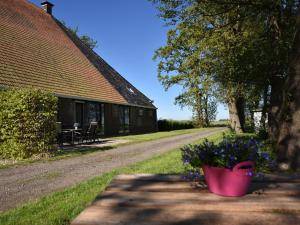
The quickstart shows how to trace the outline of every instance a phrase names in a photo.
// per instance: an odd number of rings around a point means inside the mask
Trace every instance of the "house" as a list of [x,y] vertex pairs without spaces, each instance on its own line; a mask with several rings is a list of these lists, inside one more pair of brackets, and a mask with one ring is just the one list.
[[152,101],[131,84],[98,55],[75,36],[59,21],[52,14],[53,4],[47,1],[42,2],[42,9],[26,0],[0,0],[0,88],[21,87],[32,87],[47,90],[59,97],[58,120],[62,122],[63,128],[72,128],[75,122],[84,127],[93,121],[97,121],[104,135],[108,136],[113,135],[133,133],[143,133],[157,131],[157,113]]

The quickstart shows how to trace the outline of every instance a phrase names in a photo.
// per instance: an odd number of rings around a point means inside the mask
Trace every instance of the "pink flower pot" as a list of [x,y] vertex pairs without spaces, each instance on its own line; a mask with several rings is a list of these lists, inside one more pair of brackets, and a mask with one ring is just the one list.
[[209,191],[218,195],[235,197],[242,196],[246,194],[249,188],[251,181],[254,168],[254,162],[250,161],[244,161],[234,166],[232,170],[225,168],[213,167],[206,165],[203,166],[203,169],[206,183],[207,183]]

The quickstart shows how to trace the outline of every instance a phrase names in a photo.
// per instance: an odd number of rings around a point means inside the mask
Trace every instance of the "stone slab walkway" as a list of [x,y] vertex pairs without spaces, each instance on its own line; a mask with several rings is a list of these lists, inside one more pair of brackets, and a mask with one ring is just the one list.
[[170,150],[192,142],[226,130],[228,128],[213,128],[207,130],[181,135],[140,143],[127,145],[104,151],[99,151],[81,156],[54,161],[38,162],[27,165],[22,165],[12,168],[0,169],[0,211],[4,211],[17,206],[27,201],[43,196],[48,193],[61,190],[67,187],[84,181],[91,178],[113,170],[114,169],[132,164],[152,157],[158,154],[164,153]]
[[208,192],[204,182],[200,182],[200,184],[183,181],[180,176],[164,175],[121,175],[116,177],[103,193],[98,196],[93,203],[80,214],[70,225],[251,225],[284,225],[282,224],[300,225],[300,176],[291,177],[289,176],[266,176],[264,179],[256,180],[252,183],[251,189],[247,195],[239,198],[233,197],[221,197]]

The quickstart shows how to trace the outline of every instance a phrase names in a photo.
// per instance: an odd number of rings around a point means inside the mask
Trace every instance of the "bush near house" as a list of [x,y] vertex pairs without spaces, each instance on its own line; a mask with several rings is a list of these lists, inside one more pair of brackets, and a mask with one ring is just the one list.
[[180,121],[176,120],[170,120],[164,119],[162,120],[158,120],[158,130],[161,131],[166,131],[175,130],[186,129],[195,128],[193,121],[185,120]]
[[31,156],[49,152],[55,150],[56,128],[57,106],[57,97],[56,97],[49,93],[41,90],[31,89],[9,89],[9,90],[0,90],[0,158],[5,159],[22,159],[31,157]]

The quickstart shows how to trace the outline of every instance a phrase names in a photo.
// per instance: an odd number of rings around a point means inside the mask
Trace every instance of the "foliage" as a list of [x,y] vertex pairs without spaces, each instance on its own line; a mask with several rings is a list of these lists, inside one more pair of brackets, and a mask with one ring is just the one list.
[[161,131],[168,131],[175,130],[188,129],[195,128],[193,121],[183,120],[184,121],[172,120],[162,119],[164,120],[158,120],[158,130]]
[[[258,107],[264,91],[271,85],[274,78],[285,77],[287,72],[288,53],[291,48],[291,44],[295,31],[295,15],[299,5],[299,0],[285,1],[268,0],[264,1],[257,0],[251,1],[216,1],[210,0],[206,1],[188,0],[150,0],[157,6],[160,16],[170,27],[167,44],[156,51],[155,58],[159,59],[158,70],[158,77],[166,89],[174,85],[179,85],[183,86],[183,93],[175,100],[182,105],[190,105],[199,114],[199,109],[205,109],[204,100],[196,94],[200,93],[206,95],[218,97],[218,100],[233,105],[234,99],[239,99],[240,104],[233,106],[240,108],[233,111],[232,116],[236,116],[240,120],[242,129],[244,124],[244,109],[250,111]],[[277,89],[273,87],[271,94]],[[194,101],[187,97],[193,96]]]
[[93,49],[97,47],[97,41],[87,35],[81,35],[83,36],[79,36],[79,37],[84,44],[90,48]]
[[[78,26],[74,28],[72,27],[67,27],[67,28],[73,35],[78,37],[86,46],[92,49],[96,48],[97,46],[97,41],[91,37],[87,35],[81,35],[80,37],[79,33],[79,29]],[[60,22],[65,26],[66,26],[66,23],[63,21]]]
[[189,164],[195,170],[199,170],[203,165],[207,165],[217,167],[221,167],[231,169],[236,165],[241,162],[246,161],[252,161],[256,163],[256,168],[260,169],[261,168],[266,166],[271,160],[270,154],[263,150],[263,145],[256,140],[252,138],[248,140],[244,140],[232,139],[225,137],[221,143],[217,144],[210,142],[207,139],[204,143],[197,145],[192,145],[186,146],[181,149],[182,153],[182,159],[185,164]]
[[210,123],[210,127],[229,127],[229,120],[227,119],[221,119],[217,121],[213,121]]
[[0,90],[0,158],[4,158],[21,159],[30,157],[37,154],[46,153],[55,149],[56,124],[57,104],[57,97],[44,91],[31,89],[9,89],[9,90]]

